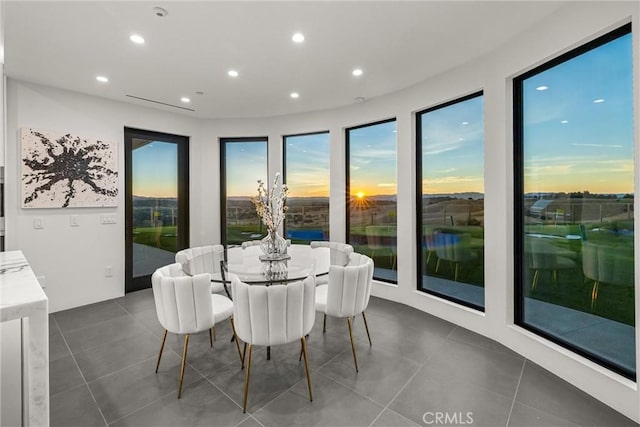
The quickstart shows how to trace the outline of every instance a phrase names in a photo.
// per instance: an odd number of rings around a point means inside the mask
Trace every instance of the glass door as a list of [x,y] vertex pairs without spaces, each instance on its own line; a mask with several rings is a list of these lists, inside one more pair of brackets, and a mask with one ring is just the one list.
[[126,164],[126,266],[125,292],[130,292],[151,287],[150,277],[156,269],[174,262],[176,252],[188,246],[188,137],[125,128]]

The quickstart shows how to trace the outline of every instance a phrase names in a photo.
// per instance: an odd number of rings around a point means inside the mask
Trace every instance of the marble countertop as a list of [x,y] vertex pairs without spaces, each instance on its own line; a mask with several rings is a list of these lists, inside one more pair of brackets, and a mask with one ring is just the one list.
[[26,259],[21,251],[10,251],[8,252],[0,252],[0,321],[6,321],[30,316],[37,310],[42,310],[43,306],[47,306],[48,299],[36,278]]

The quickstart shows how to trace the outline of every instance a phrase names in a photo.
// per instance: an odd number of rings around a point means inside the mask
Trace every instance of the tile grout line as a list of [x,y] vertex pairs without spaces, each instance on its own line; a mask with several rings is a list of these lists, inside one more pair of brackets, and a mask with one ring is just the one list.
[[[394,396],[387,404],[374,420],[371,425],[380,417],[385,410],[389,409],[389,407],[397,398],[402,392],[424,367],[432,356],[433,355],[429,355],[424,361],[421,365],[419,369],[408,379],[404,386],[400,388],[400,389]],[[453,330],[446,336],[448,337],[453,331]],[[408,419],[401,414],[400,415]]]
[[[255,411],[251,413],[254,414],[263,409],[279,397],[283,395],[292,389],[299,383],[302,381],[306,381],[306,377],[302,376],[304,377],[297,381],[292,385],[281,393],[280,393],[272,399],[267,402],[263,405],[255,410]],[[321,368],[343,353],[342,351],[331,358],[326,362],[319,367],[315,372],[316,372],[321,375],[322,375],[319,371],[320,367]]]
[[[112,424],[114,424],[123,419],[130,416],[143,409],[155,403],[174,392],[170,391],[160,396],[156,399],[148,403],[113,421]],[[156,337],[156,335],[143,323],[138,319],[124,307],[116,301],[113,301],[120,307],[146,330],[153,336]],[[99,378],[103,378],[114,374],[132,366],[145,362],[150,359],[156,358],[157,356],[151,356],[147,358],[128,366]],[[181,359],[181,355],[177,352],[169,345],[168,347],[177,357]],[[206,377],[196,370],[193,367],[190,363],[187,363],[191,368],[195,370],[198,374],[206,380]],[[163,354],[165,350],[163,347]]]
[[104,422],[104,425],[107,426],[109,425],[99,405],[98,404],[96,399],[83,373],[78,364],[74,354],[71,350],[67,341],[57,321],[56,322],[56,326],[64,342],[79,373],[83,381],[85,386],[94,402],[99,413]]
[[[58,328],[77,368],[95,403],[102,417],[105,422],[106,426],[110,425],[107,421],[99,406],[95,397],[75,359],[75,357],[67,343],[63,333],[56,320],[56,325]],[[157,337],[151,330],[124,307],[116,301],[112,301],[117,305],[126,313],[126,316],[130,316],[132,318],[154,337]],[[92,382],[102,378],[108,377],[124,370],[130,367],[154,358],[158,356],[151,356],[135,363],[123,367],[115,371],[94,379]],[[165,394],[143,406],[134,410],[127,414],[113,421],[111,424],[118,422],[120,420],[133,414],[170,394],[171,392]],[[168,346],[170,350],[180,358],[181,356],[170,346]],[[117,316],[121,318],[125,316]],[[90,349],[97,348],[97,346]],[[88,351],[88,349],[83,350],[84,351]]]
[[[205,380],[213,386],[232,402],[240,408],[242,407],[225,392],[214,383],[201,372],[192,365],[192,363],[187,360],[186,364]],[[143,323],[138,319],[124,307],[116,301],[116,302],[122,309],[133,317],[138,322],[148,331],[155,337],[155,334]],[[142,409],[159,400],[159,398],[140,408],[125,416],[128,416]],[[170,346],[168,348],[172,351],[181,359],[181,355]],[[115,421],[116,422],[125,417],[121,417],[121,418]],[[164,394],[161,398],[165,396]]]
[[164,394],[162,395],[156,399],[120,417],[114,420],[111,424],[107,424],[107,426],[112,425],[136,413],[161,400],[165,397],[173,393],[175,393],[175,391],[171,391]]
[[523,375],[527,359],[525,358],[524,358],[520,374],[516,388],[512,402],[508,416],[505,426],[509,426],[509,424],[513,409],[514,408],[516,399],[519,389]]
[[[213,382],[206,376],[203,374],[192,365],[188,362],[187,364],[196,372],[203,377],[205,381],[209,383],[227,398],[240,409],[243,407],[239,404],[228,394]],[[245,418],[241,423],[245,421],[247,419]]]
[[[80,327],[65,331],[68,332],[74,332],[92,327],[96,325],[99,325],[106,322],[111,321],[120,317],[124,317],[129,313],[119,304],[114,299],[110,299],[112,300],[107,300],[96,303],[89,304],[89,305],[100,304],[111,302],[115,304],[125,312],[121,315],[118,315],[101,320],[95,323]],[[59,313],[62,313],[68,311],[74,310],[80,308],[85,308],[88,306],[81,306],[53,313],[50,315],[54,316]],[[56,322],[61,331],[60,325]]]

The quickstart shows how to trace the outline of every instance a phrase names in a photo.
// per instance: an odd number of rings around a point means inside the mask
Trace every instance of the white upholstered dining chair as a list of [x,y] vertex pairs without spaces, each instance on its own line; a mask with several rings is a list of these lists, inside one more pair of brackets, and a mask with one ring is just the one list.
[[328,279],[328,284],[316,287],[316,310],[324,313],[323,326],[323,333],[326,332],[326,315],[347,319],[352,350],[356,371],[358,371],[357,357],[353,339],[352,325],[351,321],[357,314],[362,314],[369,342],[372,346],[371,339],[364,311],[366,310],[370,297],[374,265],[373,260],[364,254],[354,253],[350,255],[350,262],[346,266],[330,265]]
[[313,400],[308,364],[306,344],[306,337],[312,328],[315,320],[315,279],[313,275],[308,276],[305,280],[284,285],[249,285],[241,281],[234,275],[231,279],[234,302],[233,308],[237,337],[245,343],[243,360],[246,360],[246,368],[243,403],[243,412],[246,412],[248,391],[250,378],[252,349],[254,345],[269,346],[289,343],[299,340],[303,354],[310,401]]
[[[318,248],[329,248],[330,254],[330,265],[334,265],[343,266],[347,265],[350,259],[350,256],[354,251],[353,247],[349,244],[339,242],[321,241],[311,241],[309,246],[313,249]],[[324,275],[316,278],[316,284],[318,285],[328,284],[328,275]]]
[[[157,374],[168,332],[185,335],[178,391],[178,398],[181,397],[189,338],[190,334],[196,333],[208,330],[212,348],[213,346],[212,329],[217,322],[229,319],[235,337],[235,330],[232,316],[233,312],[233,302],[225,296],[211,293],[210,275],[206,273],[192,276],[185,275],[180,264],[176,263],[155,270],[152,276],[152,288],[158,319],[165,331],[157,361],[156,370]],[[237,339],[235,339],[237,350],[242,364],[242,357]]]
[[328,241],[311,241],[310,244],[311,248],[315,248],[324,247],[330,249],[330,265],[336,265],[345,266],[350,260],[350,256],[354,251],[353,247],[349,244],[345,243]]
[[[205,273],[221,273],[221,262],[224,262],[224,248],[221,244],[189,248],[178,251],[175,256],[175,262],[181,264],[184,272],[188,275],[195,275]],[[219,283],[211,282],[211,292],[221,293],[225,289],[223,283]]]

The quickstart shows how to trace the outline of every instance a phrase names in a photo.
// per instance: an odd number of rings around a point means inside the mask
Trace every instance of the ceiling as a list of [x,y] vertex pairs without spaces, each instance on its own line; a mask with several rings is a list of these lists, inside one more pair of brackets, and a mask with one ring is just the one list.
[[[350,1],[257,1],[68,1],[5,1],[3,11],[5,27],[5,72],[8,77],[203,118],[262,117],[336,108],[400,90],[494,50],[562,6],[563,2],[533,1]],[[304,33],[305,42],[296,45],[290,37],[297,31]],[[128,37],[135,33],[145,37],[144,45],[133,44]],[[164,17],[156,16],[153,7],[162,7],[169,13]],[[109,83],[96,82],[96,75],[108,76]],[[364,70],[359,78],[351,74],[355,67]],[[234,78],[226,74],[232,68],[240,75]],[[291,99],[290,92],[299,92],[299,98]],[[191,99],[188,104],[180,101],[183,96]],[[158,102],[143,101],[132,96]]]

